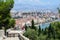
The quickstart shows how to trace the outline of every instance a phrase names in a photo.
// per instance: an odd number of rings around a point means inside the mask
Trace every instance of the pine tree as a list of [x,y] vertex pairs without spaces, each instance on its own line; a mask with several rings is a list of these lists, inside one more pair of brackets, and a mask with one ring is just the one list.
[[14,26],[15,22],[15,21],[12,17],[11,19],[10,11],[13,7],[14,3],[14,0],[0,0],[0,28],[4,27],[5,29],[5,31],[10,28]]

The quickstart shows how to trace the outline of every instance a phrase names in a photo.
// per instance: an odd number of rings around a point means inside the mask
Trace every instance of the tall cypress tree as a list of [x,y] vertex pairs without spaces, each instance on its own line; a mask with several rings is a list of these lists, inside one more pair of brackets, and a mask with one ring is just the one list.
[[27,25],[25,23],[25,29],[27,32]]
[[[55,37],[55,32],[52,26],[52,25],[51,23],[48,29],[48,36],[49,38],[54,37]],[[52,36],[51,37],[51,35],[52,35]]]
[[35,28],[34,23],[34,19],[33,21],[32,19],[31,24],[32,29],[34,29]]
[[60,9],[58,7],[57,10],[58,8],[59,17],[60,19]]
[[41,28],[39,24],[38,35],[38,37],[41,33]]

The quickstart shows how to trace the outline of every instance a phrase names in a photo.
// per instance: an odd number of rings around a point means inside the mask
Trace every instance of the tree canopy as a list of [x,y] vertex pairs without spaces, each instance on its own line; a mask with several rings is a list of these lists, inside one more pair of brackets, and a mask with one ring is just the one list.
[[0,30],[3,26],[6,30],[7,29],[13,26],[14,26],[15,23],[14,19],[11,18],[10,11],[13,7],[14,5],[14,0],[0,0]]
[[46,28],[41,30],[40,26],[36,26],[39,27],[35,32],[35,29],[29,28],[27,28],[27,30],[24,34],[24,36],[28,37],[30,40],[60,40],[60,21],[58,21],[50,23],[49,27]]

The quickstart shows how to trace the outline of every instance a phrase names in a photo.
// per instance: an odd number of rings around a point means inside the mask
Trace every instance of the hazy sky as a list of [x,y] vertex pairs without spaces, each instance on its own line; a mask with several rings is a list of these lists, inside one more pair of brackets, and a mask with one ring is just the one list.
[[57,7],[60,7],[59,4],[60,6],[60,0],[15,0],[15,2],[13,10],[24,11],[31,10],[35,10],[33,9],[37,10],[44,9],[56,10]]

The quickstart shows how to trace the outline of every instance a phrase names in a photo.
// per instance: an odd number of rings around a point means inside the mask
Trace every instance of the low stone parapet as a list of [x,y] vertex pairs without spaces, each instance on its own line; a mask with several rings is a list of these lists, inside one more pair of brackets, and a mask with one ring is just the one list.
[[30,40],[22,34],[18,34],[20,35],[20,40]]

